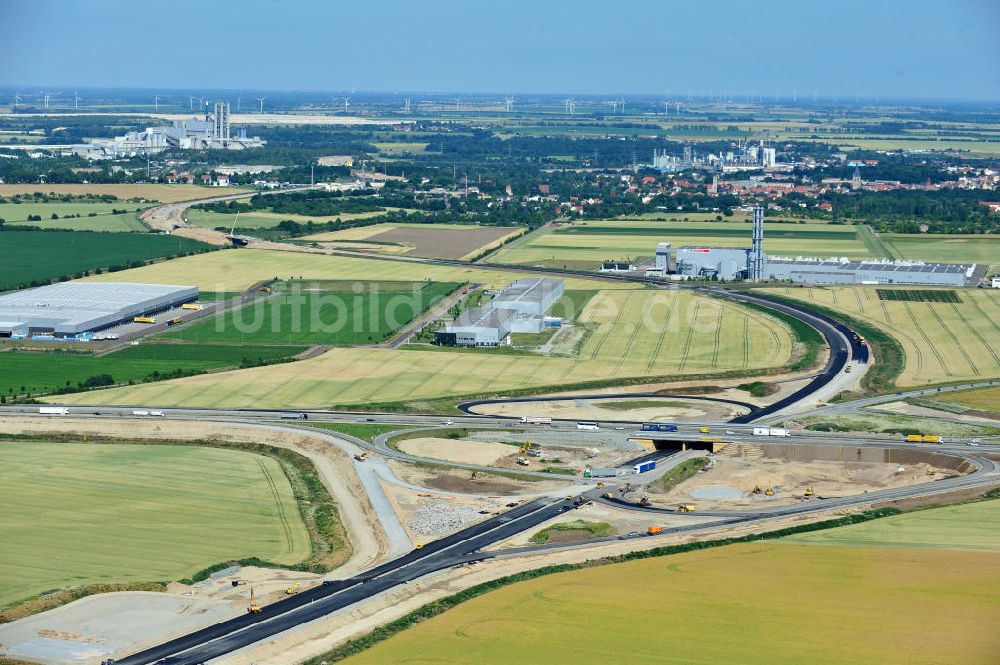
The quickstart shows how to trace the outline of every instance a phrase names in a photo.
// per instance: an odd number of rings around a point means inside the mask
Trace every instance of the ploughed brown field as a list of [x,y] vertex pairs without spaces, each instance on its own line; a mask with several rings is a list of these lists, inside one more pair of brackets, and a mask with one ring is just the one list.
[[414,246],[406,255],[430,258],[459,259],[499,241],[518,229],[507,227],[456,228],[452,229],[400,227],[381,232],[366,239],[373,241],[397,243]]

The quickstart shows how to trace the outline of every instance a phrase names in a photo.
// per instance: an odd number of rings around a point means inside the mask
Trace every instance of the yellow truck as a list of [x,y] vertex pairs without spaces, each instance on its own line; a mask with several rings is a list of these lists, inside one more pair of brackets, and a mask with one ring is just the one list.
[[193,303],[186,303],[181,305],[181,308],[185,310],[199,311],[203,308],[201,305]]
[[907,442],[918,443],[922,442],[923,438],[921,434],[913,434],[909,435],[906,435],[905,440]]
[[134,322],[139,323],[146,323],[151,324],[156,322],[155,318],[146,316],[134,316]]

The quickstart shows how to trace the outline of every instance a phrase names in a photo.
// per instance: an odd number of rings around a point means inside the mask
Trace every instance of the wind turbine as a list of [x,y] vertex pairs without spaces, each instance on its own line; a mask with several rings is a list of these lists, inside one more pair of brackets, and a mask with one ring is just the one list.
[[670,102],[668,101],[663,101],[664,111],[664,116],[668,116]]
[[19,91],[16,91],[14,97],[14,102],[13,109],[16,114],[18,104],[21,103],[22,99],[19,93]]
[[260,114],[263,114],[263,103],[266,98],[267,97],[260,97],[256,99],[259,102]]
[[80,98],[78,94],[75,90],[74,95],[74,109],[77,110],[79,109],[79,102]]
[[576,100],[572,98],[567,98],[562,101],[564,102],[566,113],[571,114],[575,114],[575,110]]
[[505,109],[507,113],[513,112],[513,104],[515,100],[513,96],[505,96]]
[[350,97],[345,96],[343,99],[344,103],[344,112],[347,113],[349,108],[349,105]]
[[620,105],[621,109],[621,114],[624,115],[625,113],[625,101],[624,99],[620,97],[617,101],[618,105]]
[[193,111],[193,102],[195,98],[196,100],[196,96],[190,95],[189,98],[189,110]]
[[406,98],[404,102],[404,105],[403,112],[407,114],[411,113],[411,100],[410,98]]
[[44,108],[48,109],[49,107],[50,99],[51,95],[47,92],[43,92]]
[[154,110],[158,112],[158,106],[159,96],[155,94],[154,99]]

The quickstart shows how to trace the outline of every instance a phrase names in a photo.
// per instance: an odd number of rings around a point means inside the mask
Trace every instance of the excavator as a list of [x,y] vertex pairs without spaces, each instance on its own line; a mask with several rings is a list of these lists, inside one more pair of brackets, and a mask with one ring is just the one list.
[[288,595],[292,595],[296,593],[301,586],[301,583],[297,582],[290,587],[286,588],[285,593]]
[[247,613],[253,614],[260,613],[262,609],[257,600],[253,587],[251,587],[250,592],[250,597],[249,604],[247,608]]
[[807,487],[805,491],[804,494],[805,497],[810,497],[814,496],[814,491],[811,485]]
[[769,482],[769,484],[767,488],[764,492],[765,497],[766,496],[774,496],[774,492],[773,487]]
[[364,461],[366,460],[368,455],[367,451],[361,451],[363,452],[359,452],[354,455],[354,459],[358,461]]
[[642,496],[636,503],[637,506],[642,507],[647,507],[651,504],[647,496]]
[[686,513],[694,511],[696,509],[695,505],[691,504],[683,504],[677,507],[677,513]]

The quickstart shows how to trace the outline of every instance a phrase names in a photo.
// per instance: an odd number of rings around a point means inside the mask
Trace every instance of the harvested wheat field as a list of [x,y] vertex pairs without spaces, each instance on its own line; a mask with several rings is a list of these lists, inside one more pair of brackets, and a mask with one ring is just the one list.
[[843,665],[849,663],[878,663],[994,665],[1000,649],[1000,598],[987,590],[1000,588],[1000,556],[991,553],[938,550],[832,547],[771,542],[745,544],[560,573],[505,587],[459,605],[344,661],[348,665],[462,663],[466,665],[518,665],[556,659],[581,665],[731,663],[750,665]]
[[251,190],[235,187],[211,188],[185,184],[11,184],[0,184],[0,197],[8,197],[18,194],[31,194],[36,193],[78,196],[93,195],[113,195],[123,200],[138,198],[165,203],[170,203],[193,200],[213,196],[220,196]]
[[581,345],[577,357],[548,357],[536,354],[509,354],[489,352],[401,350],[376,348],[336,348],[314,358],[293,363],[190,377],[182,379],[61,396],[60,402],[175,405],[217,407],[328,407],[332,405],[366,404],[487,393],[503,390],[604,381],[623,377],[715,373],[736,369],[754,370],[786,365],[792,357],[792,333],[780,322],[739,306],[685,291],[622,290],[600,292],[591,299],[579,318],[593,332]]
[[[824,306],[864,320],[879,328],[899,341],[905,353],[904,367],[896,383],[903,387],[954,381],[987,379],[1000,377],[1000,354],[995,341],[1000,332],[1000,291],[989,289],[969,289],[951,290],[958,302],[927,302],[916,300],[882,300],[878,294],[879,289],[871,287],[813,287],[799,288],[766,289],[773,293]],[[895,287],[892,291],[916,291],[903,287]],[[945,289],[937,289],[930,292],[949,291]]]

